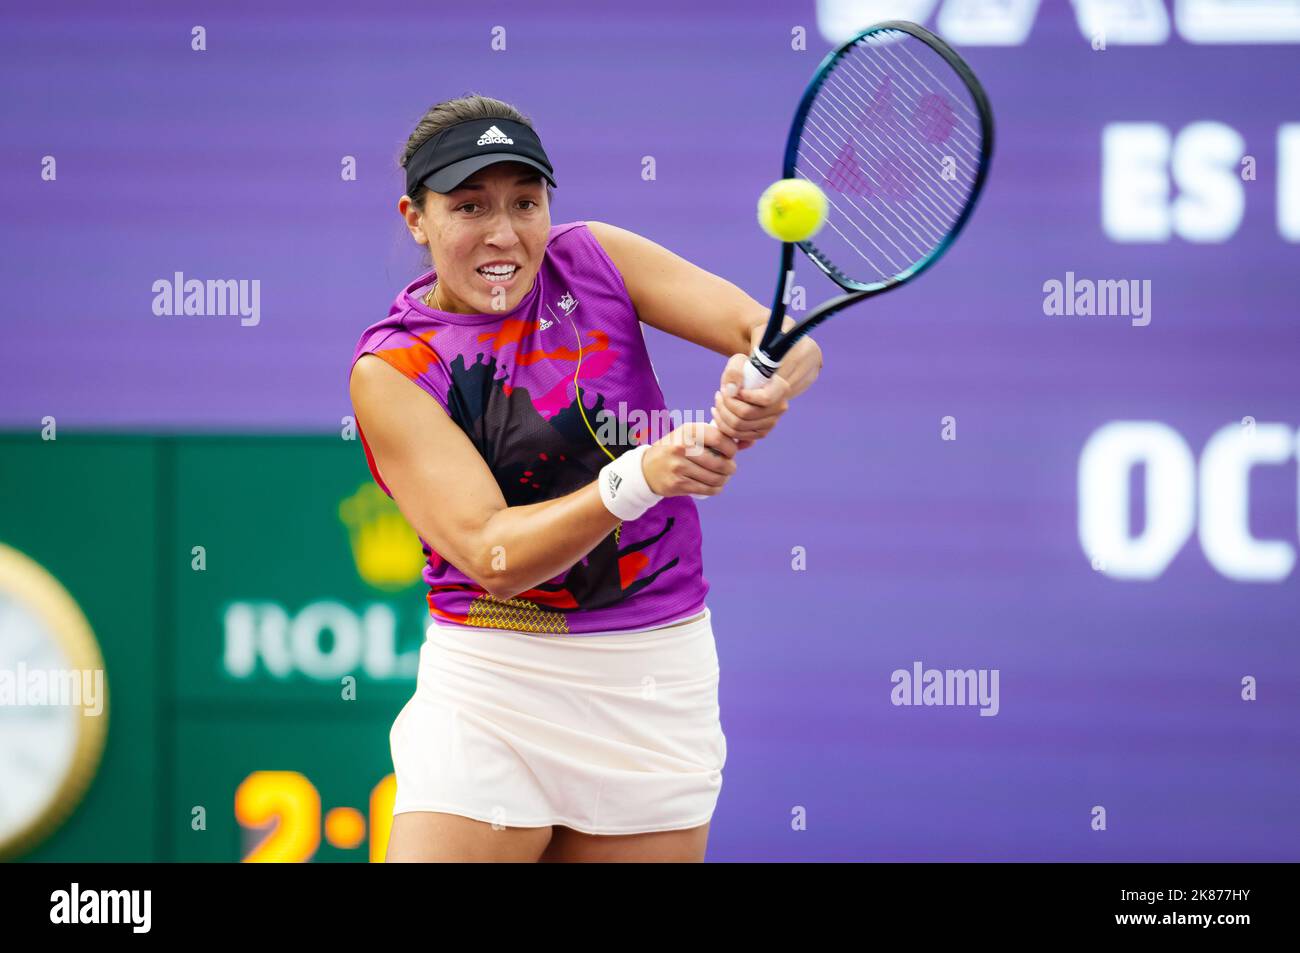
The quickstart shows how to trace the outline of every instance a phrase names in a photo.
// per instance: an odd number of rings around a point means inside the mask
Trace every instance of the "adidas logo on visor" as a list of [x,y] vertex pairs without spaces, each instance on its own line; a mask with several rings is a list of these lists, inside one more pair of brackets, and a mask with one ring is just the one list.
[[477,141],[478,146],[494,144],[507,144],[514,145],[513,140],[505,134],[497,127],[493,125],[488,130],[483,133]]

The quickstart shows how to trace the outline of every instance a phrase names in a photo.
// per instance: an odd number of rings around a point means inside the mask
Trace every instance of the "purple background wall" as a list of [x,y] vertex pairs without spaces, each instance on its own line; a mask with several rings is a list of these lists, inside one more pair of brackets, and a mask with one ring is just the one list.
[[[1279,127],[1300,121],[1300,58],[1294,45],[1194,45],[1174,32],[1160,45],[1091,48],[1067,3],[1044,3],[1023,45],[959,47],[985,84],[998,119],[998,156],[980,208],[952,253],[920,282],[840,316],[815,335],[827,354],[822,378],[767,441],[746,452],[726,494],[703,505],[729,757],[709,857],[859,859],[1300,860],[1300,634],[1296,569],[1276,581],[1236,582],[1214,567],[1194,532],[1156,579],[1126,579],[1094,570],[1079,538],[1079,456],[1088,437],[1109,421],[1156,420],[1177,431],[1197,460],[1212,434],[1245,418],[1300,427],[1299,247],[1278,229]],[[598,218],[642,233],[768,302],[777,250],[754,223],[755,197],[780,171],[781,148],[798,94],[829,46],[812,3],[669,3],[593,11],[580,3],[420,4],[63,4],[58,12],[6,8],[0,30],[3,89],[0,428],[32,430],[49,414],[63,427],[159,431],[334,432],[349,408],[344,377],[355,340],[423,264],[394,209],[402,187],[395,156],[428,105],[473,90],[514,102],[535,120],[558,172],[553,222]],[[1101,226],[1102,132],[1108,123],[1159,122],[1174,136],[1191,122],[1216,121],[1235,129],[1258,162],[1239,229],[1221,242],[1116,243]],[[891,705],[891,673],[920,660],[926,667],[1000,670],[1000,711]],[[1152,281],[1152,321],[1044,315],[1042,283],[1066,275]],[[261,319],[153,316],[153,281],[185,276],[261,280]],[[650,328],[646,334],[671,408],[707,408],[722,360]],[[1251,472],[1248,525],[1256,537],[1298,544],[1295,458]],[[207,52],[190,51],[192,25],[207,27]],[[1243,677],[1259,679],[1259,701],[1240,700]],[[1093,805],[1107,808],[1108,830],[1089,829]],[[340,180],[342,157],[356,156],[358,180]],[[808,51],[790,50],[794,26],[807,27]],[[507,28],[507,51],[491,51],[492,26]],[[44,155],[57,158],[57,181],[40,178]],[[657,180],[640,178],[644,155],[656,157]],[[940,439],[946,415],[957,419],[957,440]],[[791,569],[793,547],[806,548],[807,570]],[[807,809],[807,830],[790,829],[798,808]]]

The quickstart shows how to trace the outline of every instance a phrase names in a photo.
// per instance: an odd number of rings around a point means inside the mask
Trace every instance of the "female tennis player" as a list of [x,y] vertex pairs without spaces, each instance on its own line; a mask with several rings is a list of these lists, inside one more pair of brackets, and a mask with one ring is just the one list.
[[[742,366],[766,323],[768,310],[735,286],[631,232],[597,222],[550,223],[554,170],[530,121],[508,103],[474,94],[432,106],[412,133],[401,157],[407,185],[397,207],[416,242],[429,248],[431,269],[401,290],[385,317],[362,333],[350,370],[350,394],[370,471],[419,535],[425,551],[430,625],[421,652],[416,691],[394,722],[390,738],[397,788],[388,861],[702,861],[727,751],[717,702],[718,662],[702,569],[700,524],[692,495],[717,496],[737,470],[737,452],[769,434],[793,398],[813,383],[822,362],[818,346],[806,336],[760,391],[742,389]],[[715,397],[712,423],[688,422],[659,434],[653,423],[669,417],[644,341],[641,321],[730,358]]]

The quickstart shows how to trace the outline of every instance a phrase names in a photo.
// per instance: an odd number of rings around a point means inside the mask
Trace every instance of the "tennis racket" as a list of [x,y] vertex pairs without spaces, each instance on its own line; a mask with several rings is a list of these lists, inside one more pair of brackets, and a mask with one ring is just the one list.
[[[803,178],[819,186],[828,198],[828,214],[822,227],[810,240],[782,244],[776,292],[766,330],[744,367],[744,388],[763,388],[796,342],[826,319],[850,305],[898,287],[918,277],[946,252],[968,221],[985,182],[993,151],[994,125],[988,98],[971,69],[944,41],[915,23],[895,19],[869,27],[829,54],[818,67],[797,108],[786,144],[782,178]],[[782,332],[796,244],[844,293],[824,302],[787,331]]]

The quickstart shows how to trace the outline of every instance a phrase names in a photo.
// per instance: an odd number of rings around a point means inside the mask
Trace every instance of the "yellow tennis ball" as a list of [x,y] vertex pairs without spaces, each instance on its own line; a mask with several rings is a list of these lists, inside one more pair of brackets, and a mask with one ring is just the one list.
[[785,242],[796,242],[808,239],[820,229],[825,221],[828,205],[826,196],[818,186],[805,179],[783,179],[772,184],[761,195],[758,202],[758,220],[761,227],[772,237]]

